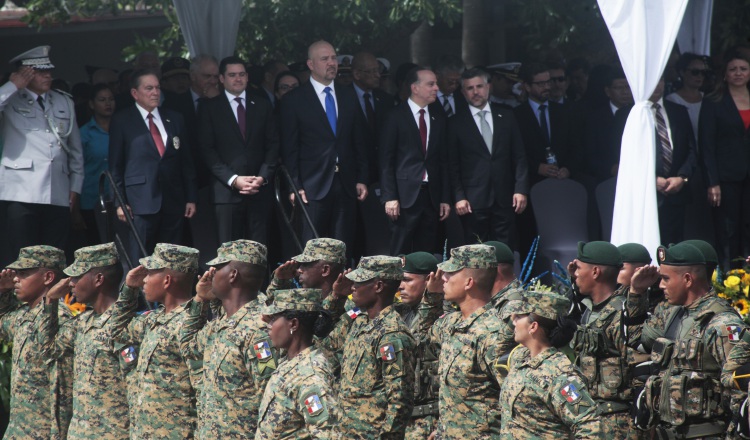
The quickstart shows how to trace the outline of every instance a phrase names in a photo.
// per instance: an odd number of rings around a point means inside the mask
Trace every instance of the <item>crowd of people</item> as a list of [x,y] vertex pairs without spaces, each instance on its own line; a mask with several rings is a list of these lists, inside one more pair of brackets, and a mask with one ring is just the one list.
[[[746,401],[750,371],[750,332],[737,311],[710,287],[713,272],[746,263],[731,259],[750,254],[747,200],[750,57],[744,48],[727,52],[720,75],[710,76],[707,58],[684,53],[675,65],[679,83],[665,74],[650,98],[656,119],[656,183],[662,246],[657,249],[658,268],[640,243],[615,246],[604,239],[581,242],[564,281],[551,287],[517,278],[515,249],[525,249],[536,234],[529,187],[545,179],[575,179],[589,190],[589,210],[596,212],[596,186],[617,175],[621,134],[634,100],[621,67],[603,65],[590,69],[584,61],[509,63],[467,69],[460,60],[444,56],[431,68],[406,63],[390,73],[390,62],[367,52],[341,57],[325,40],[311,43],[305,63],[290,66],[274,60],[257,69],[238,57],[159,60],[152,52],[140,53],[131,72],[93,69],[91,84],[79,87],[81,101],[54,89],[48,45],[30,50],[13,59],[16,69],[0,89],[2,156],[0,171],[0,220],[7,233],[8,262],[0,275],[0,339],[13,342],[9,438],[257,438],[467,439],[498,438],[733,438],[750,434]],[[282,165],[294,184],[281,190],[292,205],[303,205],[310,221],[296,225],[305,250],[286,261],[273,205],[274,177]],[[113,210],[127,235],[119,246],[99,232],[99,177],[105,169],[112,174]],[[685,240],[685,223],[712,212],[716,246],[702,240]],[[189,246],[209,236],[216,242],[201,276],[200,251]],[[460,236],[442,263],[436,257],[450,233]],[[87,310],[79,315],[63,301],[71,292]],[[367,241],[385,243],[383,255],[367,255]],[[602,238],[598,223],[589,215],[589,236]],[[209,228],[186,228],[203,215]],[[71,244],[70,231],[78,231],[82,245]],[[445,226],[453,214],[459,230]]]

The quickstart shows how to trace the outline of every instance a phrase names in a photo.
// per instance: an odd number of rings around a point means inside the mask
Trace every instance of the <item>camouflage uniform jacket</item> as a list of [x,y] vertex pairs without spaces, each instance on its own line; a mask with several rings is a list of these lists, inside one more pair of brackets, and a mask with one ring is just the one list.
[[[40,330],[45,325],[43,321],[47,319],[42,302],[31,310],[27,304],[19,305],[12,292],[0,295],[0,340],[13,342],[12,350],[11,393],[9,423],[3,439],[36,440],[65,439],[72,412],[72,354],[69,353],[53,362],[49,362],[44,353],[44,339]],[[65,322],[73,317],[68,307],[61,307],[59,311],[59,319]]]
[[509,374],[504,383],[500,395],[502,418],[501,438],[508,439],[556,440],[569,437],[572,432],[576,439],[601,439],[600,423],[596,413],[597,406],[586,389],[586,382],[579,370],[571,364],[568,358],[554,347],[550,347],[533,357],[529,357],[529,351],[524,347],[514,352]]
[[195,370],[180,353],[179,332],[182,323],[186,318],[190,301],[166,313],[163,306],[155,311],[136,317],[137,299],[140,290],[123,286],[119,298],[112,307],[113,311],[108,323],[113,341],[128,345],[140,345],[139,357],[135,372],[135,378],[139,386],[135,398],[135,406],[132,415],[132,437],[139,440],[192,439],[196,421],[196,393],[191,380],[191,372]]
[[498,292],[492,297],[491,301],[501,316],[505,305],[509,301],[523,298],[523,288],[521,283],[517,278],[509,284]]
[[260,406],[258,428],[255,440],[269,440],[340,439],[340,406],[332,387],[333,377],[327,361],[321,352],[313,347],[308,347],[293,358],[284,360],[268,381]]
[[[413,407],[414,377],[415,365],[414,356],[415,340],[393,307],[389,306],[371,321],[366,313],[350,311],[340,322],[350,321],[351,325],[338,327],[320,344],[335,371],[338,358],[331,354],[342,350],[341,376],[337,389],[342,409],[342,430],[346,439],[402,438]],[[343,333],[348,327],[348,333]]]
[[129,439],[129,424],[126,375],[135,365],[134,353],[122,344],[114,344],[109,334],[109,329],[106,325],[112,314],[112,307],[99,316],[92,311],[87,311],[60,326],[57,318],[58,301],[44,308],[49,318],[45,321],[47,328],[41,330],[46,336],[47,357],[55,359],[66,354],[74,353],[73,400],[73,412],[68,434],[71,439]]
[[199,430],[196,437],[200,439],[240,439],[252,437],[255,433],[258,421],[258,413],[264,388],[272,374],[277,369],[278,357],[277,350],[272,347],[266,323],[261,320],[257,299],[246,304],[230,317],[224,316],[206,323],[209,305],[205,302],[192,302],[187,316],[180,331],[180,344],[182,355],[187,359],[203,360],[203,376],[199,414]]
[[464,320],[460,312],[450,313],[440,318],[430,330],[426,339],[422,343],[432,343],[440,346],[439,370],[440,384],[439,399],[440,417],[437,430],[442,439],[482,439],[490,437],[496,438],[500,431],[500,411],[498,398],[502,381],[502,377],[495,366],[496,361],[515,346],[513,338],[508,339],[505,335],[505,327],[491,302],[478,309]]
[[[653,345],[657,338],[664,337],[667,329],[668,324],[672,321],[672,316],[678,311],[679,306],[670,305],[665,299],[655,306],[654,311],[648,310],[644,324],[630,333],[630,345],[637,348],[641,344],[643,347],[644,351],[650,352]],[[626,305],[628,314],[632,316],[649,307],[649,299],[647,294],[638,295],[634,295],[628,292]]]

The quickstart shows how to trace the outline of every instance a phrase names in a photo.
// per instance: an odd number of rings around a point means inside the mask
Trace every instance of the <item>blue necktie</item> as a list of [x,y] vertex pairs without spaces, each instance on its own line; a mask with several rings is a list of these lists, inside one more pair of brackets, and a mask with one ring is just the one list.
[[331,87],[325,87],[324,90],[326,94],[325,103],[325,108],[328,120],[334,134],[336,136],[337,128],[337,123],[336,108],[334,98],[331,93]]

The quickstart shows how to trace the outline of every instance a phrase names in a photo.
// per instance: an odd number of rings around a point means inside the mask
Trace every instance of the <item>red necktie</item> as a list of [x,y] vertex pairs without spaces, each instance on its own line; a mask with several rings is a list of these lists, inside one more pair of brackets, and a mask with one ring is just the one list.
[[243,137],[243,139],[246,139],[246,110],[242,103],[242,100],[239,96],[234,99],[238,104],[237,113],[237,118],[239,127]]
[[159,130],[153,120],[153,114],[149,112],[148,116],[149,124],[149,128],[153,139],[159,153],[163,158],[166,149],[161,135]]

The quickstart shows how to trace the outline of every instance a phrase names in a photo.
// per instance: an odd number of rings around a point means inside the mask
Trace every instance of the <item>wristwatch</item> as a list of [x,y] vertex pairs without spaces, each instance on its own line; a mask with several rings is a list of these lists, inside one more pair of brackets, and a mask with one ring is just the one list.
[[689,180],[687,176],[681,175],[678,177],[682,178],[682,179],[684,183],[688,183]]

